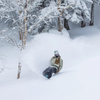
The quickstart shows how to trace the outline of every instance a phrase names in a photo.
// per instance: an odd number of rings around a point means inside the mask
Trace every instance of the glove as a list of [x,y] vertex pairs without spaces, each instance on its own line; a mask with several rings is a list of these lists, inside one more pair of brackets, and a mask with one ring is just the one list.
[[59,69],[56,73],[56,74],[59,73]]

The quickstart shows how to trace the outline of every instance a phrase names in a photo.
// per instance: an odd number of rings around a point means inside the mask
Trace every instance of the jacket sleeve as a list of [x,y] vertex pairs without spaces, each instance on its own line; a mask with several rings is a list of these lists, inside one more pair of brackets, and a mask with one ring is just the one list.
[[61,58],[60,63],[59,71],[62,69],[63,65],[63,60]]

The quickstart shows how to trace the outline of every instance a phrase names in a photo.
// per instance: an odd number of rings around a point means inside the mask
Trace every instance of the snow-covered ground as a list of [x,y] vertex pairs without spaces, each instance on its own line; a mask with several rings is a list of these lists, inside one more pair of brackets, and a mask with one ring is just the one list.
[[[93,26],[94,27],[88,27],[81,29],[77,29],[69,31],[70,35],[69,35],[67,31],[63,31],[64,34],[62,35],[58,32],[54,30],[52,30],[48,33],[43,33],[35,36],[34,39],[29,42],[28,43],[26,48],[21,55],[22,68],[21,77],[19,80],[16,79],[17,75],[17,66],[19,58],[19,49],[15,47],[6,46],[0,46],[0,52],[2,52],[5,56],[6,54],[6,61],[5,66],[11,69],[6,69],[1,73],[0,74],[0,99],[3,100],[55,100],[100,100],[100,29],[97,28]],[[64,63],[63,68],[59,74],[55,75],[50,79],[49,80],[42,76],[42,72],[45,68],[49,66],[49,61],[50,59],[53,55],[54,50],[58,50],[62,58]]]

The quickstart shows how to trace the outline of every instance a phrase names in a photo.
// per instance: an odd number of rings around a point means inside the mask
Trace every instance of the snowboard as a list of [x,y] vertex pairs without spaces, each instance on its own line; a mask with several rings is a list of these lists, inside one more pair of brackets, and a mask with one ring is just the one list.
[[44,76],[49,79],[51,78],[53,73],[56,73],[56,68],[50,67],[46,68],[43,72],[43,76]]
[[52,77],[52,73],[50,72],[45,72],[44,76],[49,79]]

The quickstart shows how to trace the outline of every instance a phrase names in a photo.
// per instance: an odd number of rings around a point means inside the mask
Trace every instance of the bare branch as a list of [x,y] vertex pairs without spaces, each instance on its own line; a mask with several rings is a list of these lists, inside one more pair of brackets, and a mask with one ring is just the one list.
[[4,57],[6,57],[2,54],[0,54],[0,59],[2,63],[2,67],[0,69],[0,74],[5,68],[5,61],[6,61]]
[[4,29],[6,30],[2,30],[0,33],[0,34],[4,36],[4,38],[7,42],[8,43],[12,45],[13,46],[17,46],[20,50],[22,47],[22,46],[17,44],[16,40],[11,38],[11,37],[3,33],[5,32],[9,29]]

